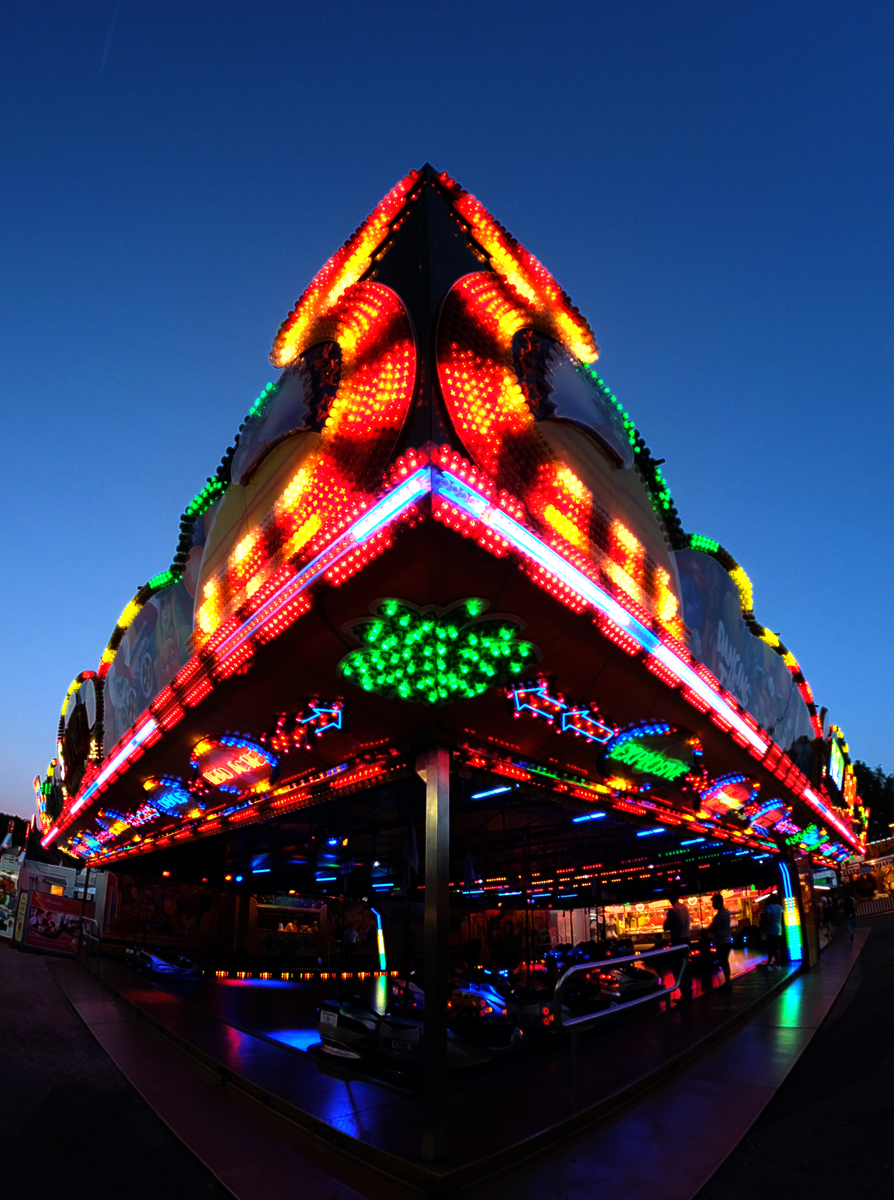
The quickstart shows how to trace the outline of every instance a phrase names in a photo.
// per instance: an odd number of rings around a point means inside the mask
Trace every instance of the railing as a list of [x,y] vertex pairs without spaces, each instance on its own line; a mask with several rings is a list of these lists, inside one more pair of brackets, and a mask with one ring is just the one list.
[[[573,1109],[578,1107],[579,1039],[580,1032],[593,1026],[598,1020],[644,1003],[665,998],[665,1053],[669,1054],[670,1042],[671,993],[679,987],[689,958],[690,948],[688,944],[679,944],[639,954],[576,964],[565,971],[557,982],[554,995],[554,1013],[557,1026],[571,1032],[571,1096]],[[622,1001],[598,1012],[566,1017],[563,1011],[563,993],[568,980],[577,974],[605,970],[613,970],[630,963],[640,965],[659,958],[670,959],[678,964],[673,970],[673,983],[665,984],[663,974],[655,973],[659,987],[628,1001]]]
[[83,953],[87,967],[94,972],[98,972],[101,947],[101,928],[95,919],[87,917],[81,917],[81,932],[80,949]]

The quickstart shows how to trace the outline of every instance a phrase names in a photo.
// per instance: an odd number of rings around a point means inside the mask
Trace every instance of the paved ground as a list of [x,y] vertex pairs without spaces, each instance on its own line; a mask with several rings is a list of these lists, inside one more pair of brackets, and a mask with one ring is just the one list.
[[5,1200],[37,1200],[62,1195],[68,1200],[103,1200],[107,1196],[125,1195],[132,1200],[232,1200],[231,1195],[173,1135],[118,1071],[72,1008],[48,969],[49,958],[16,952],[0,942],[0,1191]]
[[812,1200],[828,1195],[864,1200],[894,1197],[894,986],[894,915],[877,915],[859,923],[871,927],[871,934],[848,982],[813,1041],[749,1133],[697,1196],[698,1200]]

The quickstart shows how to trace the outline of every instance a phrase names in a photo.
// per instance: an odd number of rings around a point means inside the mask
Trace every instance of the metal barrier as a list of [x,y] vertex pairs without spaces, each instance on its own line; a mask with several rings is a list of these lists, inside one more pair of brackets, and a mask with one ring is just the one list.
[[894,910],[894,897],[888,896],[881,896],[863,901],[857,901],[856,906],[858,916],[863,916],[887,912]]
[[[576,964],[564,972],[557,982],[554,995],[554,1013],[557,1026],[571,1032],[571,1081],[572,1107],[576,1109],[578,1102],[578,1065],[580,1033],[601,1019],[644,1003],[665,998],[665,1054],[670,1052],[670,995],[680,986],[689,958],[690,948],[688,944],[678,944],[672,946],[639,954]],[[667,986],[660,975],[656,975],[660,986],[643,995],[599,1011],[566,1018],[563,1011],[563,993],[568,980],[575,975],[605,969],[613,970],[630,963],[639,965],[658,958],[676,960],[678,965],[673,971],[673,982]]]
[[80,949],[82,949],[87,967],[95,972],[98,972],[101,947],[101,928],[95,919],[87,917],[81,917],[81,932]]

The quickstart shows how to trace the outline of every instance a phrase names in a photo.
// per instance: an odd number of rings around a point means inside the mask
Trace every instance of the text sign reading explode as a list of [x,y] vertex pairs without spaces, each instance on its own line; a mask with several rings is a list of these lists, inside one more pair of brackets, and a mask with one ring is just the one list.
[[681,783],[692,771],[697,752],[695,740],[663,722],[638,726],[624,731],[606,743],[604,751],[604,769],[607,774],[620,777],[639,786],[648,783]]

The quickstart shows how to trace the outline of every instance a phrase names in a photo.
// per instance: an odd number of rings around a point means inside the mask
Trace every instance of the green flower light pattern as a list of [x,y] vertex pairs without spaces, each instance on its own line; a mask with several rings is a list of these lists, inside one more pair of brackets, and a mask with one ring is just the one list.
[[539,660],[539,653],[533,644],[517,639],[518,623],[504,617],[481,618],[487,602],[471,598],[445,609],[431,607],[424,609],[391,598],[378,604],[375,618],[353,623],[352,633],[363,645],[340,661],[339,670],[345,677],[367,691],[411,701],[438,704],[474,697],[518,674]]

